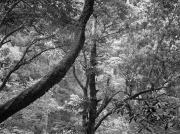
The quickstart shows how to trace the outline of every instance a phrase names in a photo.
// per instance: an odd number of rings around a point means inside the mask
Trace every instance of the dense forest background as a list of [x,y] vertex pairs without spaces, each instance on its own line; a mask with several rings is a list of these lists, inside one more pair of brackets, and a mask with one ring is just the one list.
[[180,16],[180,0],[37,0],[0,0],[0,111],[0,133],[5,134],[138,134],[180,134]]

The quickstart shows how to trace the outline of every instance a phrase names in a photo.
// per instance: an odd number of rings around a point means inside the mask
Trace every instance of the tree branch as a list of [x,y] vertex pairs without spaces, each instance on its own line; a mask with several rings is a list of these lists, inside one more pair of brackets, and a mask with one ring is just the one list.
[[83,90],[85,89],[84,85],[81,83],[77,76],[75,70],[76,72],[75,68],[75,64],[73,67],[73,73],[74,77],[79,85]]
[[5,42],[1,44],[1,46],[9,42],[11,42],[11,40],[9,40],[5,41]]
[[33,60],[42,54],[42,53],[47,52],[47,51],[56,49],[61,47],[63,46],[60,46],[56,47],[45,49],[40,52],[29,59],[29,60],[23,62],[25,63],[21,63],[23,64],[21,65],[28,64]]
[[122,91],[118,91],[115,93],[110,97],[109,98],[105,96],[105,97],[102,104],[97,111],[97,116],[99,116],[99,115],[107,106],[111,101],[115,95],[116,95],[121,92],[125,93]]
[[[10,36],[14,33],[23,28],[25,26],[20,26],[20,27],[7,34],[1,41],[0,44],[0,49],[4,43],[5,45],[4,41]],[[7,42],[6,41],[6,43],[7,43]]]
[[[95,130],[99,129],[98,128],[105,119],[110,115],[115,112],[116,109],[117,111],[117,108],[115,108],[110,111],[99,120],[95,127]],[[121,102],[121,103],[126,101],[134,99],[140,95],[146,93],[147,93],[152,91],[152,89],[147,90],[143,91],[142,91],[132,96],[127,98],[122,101]],[[157,91],[163,89],[164,88],[168,88],[166,87],[161,87],[159,88],[158,88],[154,90],[153,91]],[[114,96],[116,94],[115,92]]]
[[50,35],[52,36],[49,36],[45,38],[41,38],[35,39],[31,42],[30,42],[28,46],[24,52],[21,58],[16,64],[13,68],[13,69],[9,71],[9,72],[4,79],[3,82],[0,87],[0,91],[2,91],[6,85],[6,84],[8,81],[12,73],[13,73],[18,70],[21,66],[29,63],[40,55],[44,52],[46,52],[46,51],[58,48],[59,47],[53,48],[49,48],[42,51],[28,60],[26,61],[24,61],[25,57],[29,50],[31,46],[35,44],[38,41],[50,38],[54,35]]
[[[32,57],[28,60],[27,61],[23,61],[25,57],[25,56],[27,53],[27,51],[25,51],[22,57],[16,64],[11,71],[8,72],[10,73],[8,73],[0,87],[0,91],[2,91],[6,85],[6,82],[7,84],[9,77],[10,79],[11,74],[18,70],[21,66],[28,64],[31,62],[33,61],[31,60],[33,60],[39,56],[43,53],[47,51],[59,48],[60,47],[55,47],[57,48],[49,48],[42,51]],[[32,45],[31,43],[30,47]]]
[[19,69],[23,64],[22,63],[23,59],[24,61],[25,56],[27,53],[30,47],[35,43],[37,42],[33,41],[32,41],[26,49],[21,58],[16,64],[13,68],[13,69],[9,71],[9,72],[4,79],[3,82],[0,87],[0,91],[2,91],[6,85],[6,84],[8,81],[12,73]]
[[[104,110],[111,100],[110,99],[107,94],[107,93],[106,91],[105,96],[101,105],[98,109],[97,111],[97,115],[96,116],[98,117],[100,113]],[[110,77],[108,77],[107,82],[107,89],[109,90]]]
[[134,95],[129,97],[123,100],[125,101],[134,99],[140,95],[154,91],[158,91],[164,88],[167,88],[167,86],[163,87],[160,87],[152,90],[152,89],[141,91],[138,93],[134,94]]
[[113,110],[110,111],[103,116],[98,122],[95,126],[94,130],[96,131],[104,120],[110,115],[113,113]]

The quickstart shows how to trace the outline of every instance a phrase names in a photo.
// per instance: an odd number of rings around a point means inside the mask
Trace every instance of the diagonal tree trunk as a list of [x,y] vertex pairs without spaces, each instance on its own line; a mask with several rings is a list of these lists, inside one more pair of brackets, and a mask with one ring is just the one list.
[[38,82],[32,86],[28,88],[24,91],[14,98],[10,100],[1,106],[0,107],[0,123],[7,119],[7,118],[11,116],[22,109],[29,105],[40,97],[44,95],[49,89],[62,80],[62,79],[66,74],[69,69],[70,69],[82,48],[84,44],[85,38],[85,29],[87,22],[93,11],[94,0],[85,0],[85,3],[84,8],[82,14],[79,19],[75,33],[74,41],[72,49],[67,53],[57,66],[56,66],[46,75]]

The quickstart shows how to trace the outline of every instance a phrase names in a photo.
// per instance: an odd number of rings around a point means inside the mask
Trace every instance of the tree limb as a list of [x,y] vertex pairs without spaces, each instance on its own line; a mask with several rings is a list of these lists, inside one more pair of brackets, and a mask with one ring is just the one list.
[[112,97],[106,97],[105,95],[105,97],[102,104],[97,111],[97,116],[99,116],[99,115],[107,106],[111,101],[115,95],[116,95],[121,92],[125,93],[122,91],[118,91],[112,95],[110,96]]
[[[110,111],[99,120],[95,127],[95,130],[99,129],[98,128],[105,119],[110,115],[115,112],[116,109],[117,111],[117,108],[115,108]],[[143,91],[142,91],[134,95],[127,98],[122,101],[121,102],[121,103],[126,101],[134,99],[140,95],[146,93],[150,92],[153,90],[151,89]],[[162,89],[163,88],[168,88],[166,87],[160,87],[156,89],[153,91],[157,91]]]
[[50,50],[53,50],[61,47],[63,46],[60,46],[56,47],[45,49],[40,52],[29,59],[23,62],[22,65],[28,64],[29,63],[36,58],[41,55],[41,54]]
[[25,57],[29,50],[31,46],[35,44],[36,43],[38,42],[36,41],[44,40],[52,37],[55,35],[53,35],[43,38],[39,38],[35,39],[31,42],[29,43],[27,48],[25,50],[21,58],[16,64],[13,68],[14,69],[11,69],[4,79],[3,82],[0,87],[0,91],[2,91],[6,85],[6,84],[8,81],[12,73],[13,73],[18,70],[21,66],[29,63],[34,59],[36,58],[44,52],[46,52],[46,51],[58,48],[59,47],[53,48],[49,48],[42,51],[28,60],[27,61],[23,61],[25,60]]
[[73,67],[73,73],[74,77],[79,85],[84,91],[85,88],[83,84],[82,84],[77,76],[75,70],[76,72],[75,68],[75,64]]
[[95,129],[94,130],[96,131],[104,120],[110,115],[113,113],[113,110],[110,111],[103,116],[98,122],[95,126]]
[[[14,33],[23,28],[25,26],[20,26],[20,27],[14,30],[9,33],[1,40],[0,45],[0,49],[4,43],[5,45],[5,42],[4,41],[10,36]],[[7,43],[7,42],[6,41],[6,43]]]
[[2,91],[6,85],[6,84],[8,81],[12,73],[13,73],[18,70],[21,66],[28,64],[31,62],[33,61],[31,60],[33,60],[39,56],[43,53],[47,51],[59,48],[60,47],[55,47],[57,48],[49,48],[42,51],[32,57],[28,60],[27,61],[23,61],[24,57],[25,59],[25,54],[28,52],[25,52],[21,59],[19,59],[21,60],[17,62],[15,66],[14,66],[12,70],[10,70],[6,77],[5,77],[3,82],[0,87],[0,91]]
[[4,79],[0,87],[0,91],[2,91],[6,85],[6,84],[8,81],[12,73],[13,73],[17,70],[23,65],[22,62],[24,60],[25,56],[27,53],[29,49],[32,45],[36,43],[35,41],[32,41],[26,49],[23,54],[21,58],[16,64],[13,68],[14,69],[11,69]]

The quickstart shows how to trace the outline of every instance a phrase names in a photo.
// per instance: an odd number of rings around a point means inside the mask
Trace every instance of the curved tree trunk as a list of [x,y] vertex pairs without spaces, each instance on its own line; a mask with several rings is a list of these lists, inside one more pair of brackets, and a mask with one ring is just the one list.
[[72,49],[67,53],[57,66],[56,66],[46,75],[38,82],[32,86],[28,88],[24,91],[22,92],[16,97],[10,100],[1,106],[0,107],[0,123],[7,119],[7,118],[11,116],[15,113],[19,111],[29,105],[36,100],[45,94],[49,89],[62,80],[62,79],[66,74],[67,72],[71,67],[75,61],[84,44],[85,38],[85,29],[87,22],[93,11],[94,0],[85,0],[85,3],[84,8],[82,14],[79,19],[75,33],[74,41]]

